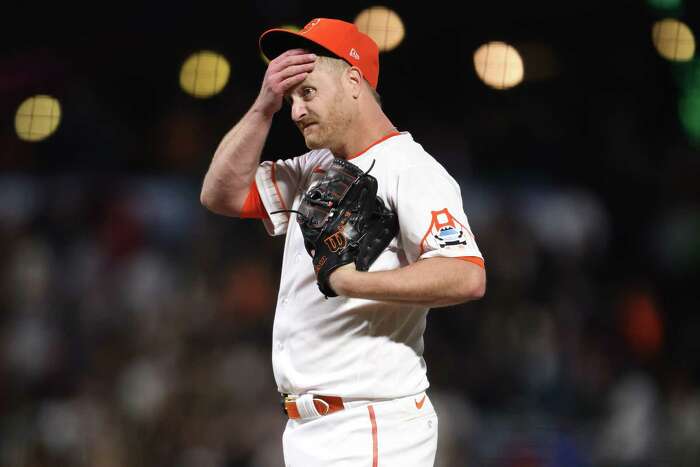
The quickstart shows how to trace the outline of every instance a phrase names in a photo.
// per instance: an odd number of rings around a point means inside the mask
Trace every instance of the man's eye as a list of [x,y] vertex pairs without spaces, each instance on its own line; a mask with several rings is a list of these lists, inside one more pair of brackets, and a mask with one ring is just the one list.
[[313,95],[314,89],[312,88],[304,88],[302,91],[302,97],[307,98]]

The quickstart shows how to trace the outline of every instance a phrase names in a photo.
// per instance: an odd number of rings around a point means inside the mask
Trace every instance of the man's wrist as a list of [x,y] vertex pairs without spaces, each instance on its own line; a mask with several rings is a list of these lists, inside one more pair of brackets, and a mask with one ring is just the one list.
[[341,267],[332,272],[329,277],[329,283],[332,289],[340,296],[347,296],[350,291],[351,278],[357,271],[353,262],[349,264]]

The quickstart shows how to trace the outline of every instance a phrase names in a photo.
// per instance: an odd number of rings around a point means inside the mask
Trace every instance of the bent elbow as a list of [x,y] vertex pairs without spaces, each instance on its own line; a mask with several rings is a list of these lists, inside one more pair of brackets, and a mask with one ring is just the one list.
[[469,301],[478,300],[484,297],[486,290],[486,280],[485,273],[482,268],[480,274],[469,275],[469,278],[463,281],[460,293],[461,302],[465,302]]
[[479,281],[472,289],[471,291],[469,300],[479,300],[485,296],[486,288],[486,282],[484,276],[483,279]]
[[203,188],[200,194],[200,201],[201,205],[212,212],[216,212],[216,199],[212,196],[210,192]]
[[220,199],[214,196],[204,188],[200,194],[200,202],[202,206],[213,213],[233,217],[239,217],[240,213],[240,210],[235,208],[235,206],[231,203],[222,202]]
[[200,194],[200,202],[202,206],[208,209],[210,209],[211,201],[210,197],[207,192],[203,189]]

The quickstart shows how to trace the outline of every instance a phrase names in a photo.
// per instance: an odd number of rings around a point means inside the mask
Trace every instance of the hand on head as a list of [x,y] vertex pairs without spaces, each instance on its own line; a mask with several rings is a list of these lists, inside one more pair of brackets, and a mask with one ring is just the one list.
[[269,63],[267,70],[263,79],[261,90],[256,102],[257,106],[267,115],[271,116],[281,108],[284,96],[287,92],[303,81],[313,69],[317,56],[303,49],[291,49],[281,54]]

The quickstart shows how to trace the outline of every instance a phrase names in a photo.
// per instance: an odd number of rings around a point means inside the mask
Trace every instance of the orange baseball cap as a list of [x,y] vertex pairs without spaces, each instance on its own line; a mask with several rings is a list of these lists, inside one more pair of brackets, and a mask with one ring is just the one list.
[[271,29],[264,32],[259,39],[259,46],[264,56],[270,60],[290,49],[299,48],[314,49],[314,45],[318,46],[361,70],[364,77],[375,90],[377,86],[379,70],[378,46],[369,36],[359,31],[354,24],[335,19],[321,18],[314,18],[300,32],[294,32],[284,29]]

